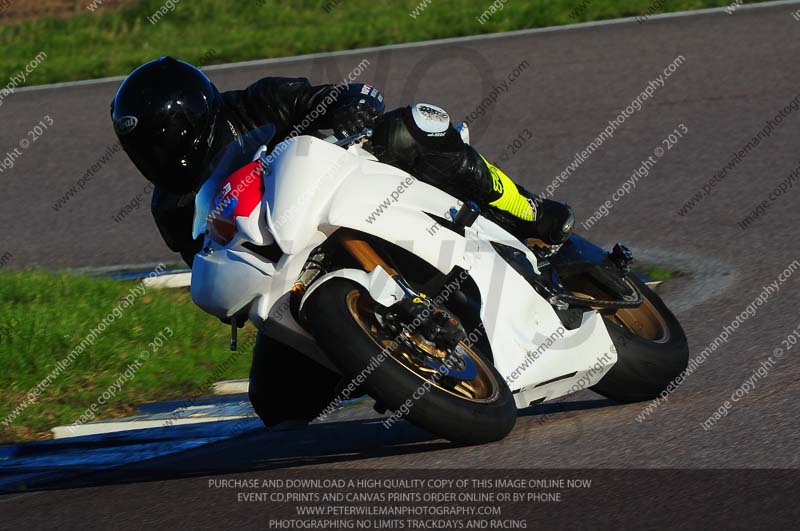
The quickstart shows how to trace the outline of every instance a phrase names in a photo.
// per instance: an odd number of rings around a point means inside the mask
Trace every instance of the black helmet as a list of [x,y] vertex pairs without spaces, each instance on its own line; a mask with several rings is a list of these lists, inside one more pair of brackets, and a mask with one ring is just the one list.
[[196,189],[202,181],[211,153],[211,147],[220,106],[220,93],[202,72],[190,64],[165,56],[142,65],[132,72],[120,86],[112,103],[111,114],[116,134],[122,146],[136,166],[148,180],[169,191],[182,194]]

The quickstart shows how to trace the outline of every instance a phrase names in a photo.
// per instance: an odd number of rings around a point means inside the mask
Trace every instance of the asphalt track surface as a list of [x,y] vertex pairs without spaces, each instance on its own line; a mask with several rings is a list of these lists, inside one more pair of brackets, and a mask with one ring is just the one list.
[[[412,48],[213,71],[210,77],[224,89],[239,88],[264,75],[308,76],[314,81],[338,81],[365,57],[371,62],[366,78],[384,89],[390,107],[415,101],[439,102],[457,118],[469,115],[480,101],[523,60],[531,65],[472,127],[474,145],[493,159],[527,127],[534,139],[500,165],[531,189],[543,189],[639,92],[680,54],[687,59],[655,94],[559,188],[557,196],[573,205],[580,219],[591,215],[680,123],[689,131],[630,193],[584,235],[603,244],[621,239],[649,259],[677,264],[688,273],[667,285],[662,294],[684,325],[695,357],[800,255],[796,234],[800,218],[798,185],[769,206],[768,213],[744,231],[736,224],[799,164],[800,111],[790,115],[685,217],[676,211],[799,92],[800,23],[791,16],[797,4],[671,19],[661,19]],[[661,406],[641,423],[636,420],[644,404],[618,405],[585,390],[562,405],[544,405],[523,411],[512,434],[500,443],[468,448],[454,446],[403,423],[386,432],[368,407],[349,409],[303,432],[256,434],[108,474],[95,475],[42,492],[5,497],[0,505],[2,524],[20,528],[177,526],[231,528],[263,525],[268,506],[236,504],[228,491],[208,489],[208,477],[259,478],[317,469],[735,469],[794,469],[800,465],[797,404],[800,374],[793,361],[800,346],[790,349],[710,431],[699,426],[797,329],[800,275],[795,273]],[[118,81],[83,86],[21,92],[8,98],[0,111],[3,121],[0,146],[13,146],[47,113],[55,123],[3,176],[2,249],[14,254],[13,266],[38,265],[55,268],[155,262],[175,257],[163,246],[145,205],[120,224],[110,218],[145,186],[123,154],[115,157],[60,213],[51,206],[114,141],[107,112]],[[641,498],[652,497],[652,511],[665,507],[672,494],[644,476],[630,478],[627,486],[641,484]],[[739,514],[744,504],[721,497],[693,509],[700,514]],[[628,501],[617,501],[584,506],[588,510],[620,510]],[[564,527],[580,527],[588,522],[561,520]],[[761,506],[746,509],[751,518]],[[783,509],[797,504],[784,498]]]

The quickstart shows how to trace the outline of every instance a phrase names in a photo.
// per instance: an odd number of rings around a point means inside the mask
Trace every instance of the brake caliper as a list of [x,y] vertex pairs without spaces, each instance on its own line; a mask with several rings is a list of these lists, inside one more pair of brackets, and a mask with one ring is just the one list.
[[454,316],[445,310],[436,306],[432,301],[423,294],[418,296],[405,298],[390,307],[391,313],[396,313],[400,320],[411,333],[418,334],[445,351],[452,349],[467,337],[459,320]]

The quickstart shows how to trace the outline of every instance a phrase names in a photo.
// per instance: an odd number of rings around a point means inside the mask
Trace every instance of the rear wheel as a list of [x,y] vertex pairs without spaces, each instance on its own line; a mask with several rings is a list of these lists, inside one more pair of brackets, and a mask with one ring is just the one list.
[[[407,328],[395,335],[383,321],[378,304],[358,285],[344,279],[332,279],[316,289],[305,304],[306,320],[315,337],[341,371],[363,387],[375,400],[388,409],[403,414],[403,418],[428,431],[455,442],[470,444],[488,443],[504,438],[515,425],[517,411],[513,396],[504,380],[485,357],[474,346],[463,340],[449,354]],[[451,360],[450,371],[440,371],[444,359]]]
[[670,382],[687,367],[689,354],[687,338],[679,322],[658,295],[632,274],[627,278],[643,293],[644,301],[638,308],[621,309],[612,314],[605,315],[605,323],[617,351],[618,361],[602,379],[591,389],[607,397],[620,402],[633,402],[653,399],[666,389]]

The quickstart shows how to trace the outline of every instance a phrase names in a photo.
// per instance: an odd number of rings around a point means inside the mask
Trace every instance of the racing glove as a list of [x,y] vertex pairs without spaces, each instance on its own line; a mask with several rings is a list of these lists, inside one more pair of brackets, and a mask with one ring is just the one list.
[[376,119],[384,112],[384,102],[382,94],[375,88],[368,84],[351,86],[359,90],[356,94],[346,92],[337,108],[333,111],[332,122],[334,133],[341,138],[360,132],[367,128],[374,128]]

